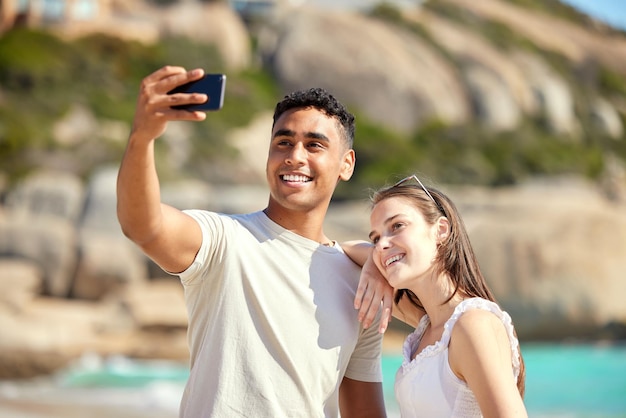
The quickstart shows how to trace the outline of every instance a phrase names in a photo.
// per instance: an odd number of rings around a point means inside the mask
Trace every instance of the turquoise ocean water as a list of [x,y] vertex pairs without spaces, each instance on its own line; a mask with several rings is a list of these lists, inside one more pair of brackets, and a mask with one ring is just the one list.
[[[589,344],[525,344],[522,348],[527,370],[526,393],[525,403],[531,417],[587,418],[606,417],[626,417],[626,344],[611,345]],[[188,375],[186,366],[164,362],[142,362],[125,359],[99,362],[72,368],[64,373],[61,383],[65,388],[73,388],[101,390],[137,389],[139,397],[145,387],[158,388],[158,398],[162,401],[167,399],[172,410],[176,410],[182,388]],[[401,363],[401,357],[386,355],[383,360],[384,388],[387,407],[391,417],[397,416],[397,406],[393,392],[393,384],[395,373]]]
[[[607,418],[626,417],[626,344],[615,345],[563,344],[527,344],[521,346],[526,366],[526,390],[525,403],[530,417],[589,418]],[[393,382],[396,372],[402,361],[401,356],[387,356],[383,361],[384,385],[387,408],[393,411],[397,409],[393,392]]]

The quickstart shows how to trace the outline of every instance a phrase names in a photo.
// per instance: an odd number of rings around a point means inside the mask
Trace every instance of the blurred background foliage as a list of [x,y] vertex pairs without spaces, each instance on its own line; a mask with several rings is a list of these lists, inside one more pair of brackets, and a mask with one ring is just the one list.
[[[166,37],[154,46],[98,35],[94,35],[68,42],[46,32],[22,28],[8,31],[0,39],[0,164],[11,182],[41,163],[42,158],[57,158],[61,161],[69,160],[68,154],[83,155],[73,170],[85,178],[98,164],[119,163],[125,144],[125,138],[107,138],[107,132],[102,132],[99,140],[75,145],[56,144],[53,139],[53,124],[77,103],[89,108],[98,119],[123,121],[131,125],[140,79],[163,65],[174,63],[190,68],[199,67],[210,68],[212,72],[224,72],[225,68],[214,48],[183,37]],[[418,171],[440,183],[489,185],[493,186],[514,184],[530,176],[576,174],[595,179],[603,172],[607,155],[615,155],[626,162],[626,141],[610,139],[594,126],[583,107],[593,91],[626,97],[626,79],[604,68],[594,68],[593,83],[581,82],[580,69],[571,68],[564,58],[542,51],[542,55],[558,69],[574,90],[579,118],[583,131],[579,139],[564,138],[548,132],[540,115],[527,117],[517,129],[507,132],[493,132],[473,122],[460,126],[450,126],[433,119],[411,134],[402,134],[373,123],[354,109],[357,116],[357,169],[352,181],[339,187],[336,199],[363,197],[363,190],[395,180],[389,176]],[[201,124],[193,124],[193,159],[181,170],[164,170],[164,176],[198,176],[208,181],[206,165],[216,161],[229,161],[237,152],[225,139],[230,129],[246,126],[259,111],[270,111],[280,97],[280,90],[269,71],[259,66],[241,73],[229,73],[224,109]],[[503,26],[487,22],[471,22],[474,18],[450,9],[437,11],[475,27],[504,48],[511,45],[535,48]],[[428,41],[427,35],[416,25],[402,21],[401,15],[391,7],[383,5],[373,9],[372,16],[409,27]],[[532,7],[560,7],[560,2],[515,1]],[[573,14],[566,6],[562,11],[568,18],[584,22],[585,16]],[[157,157],[166,158],[167,150],[158,141]],[[444,3],[429,2],[429,7],[446,8]]]
[[[141,79],[164,65],[173,63],[190,68],[203,67],[215,72],[225,72],[217,52],[212,46],[195,42],[185,37],[169,37],[152,46],[102,35],[93,35],[73,41],[64,41],[48,32],[19,28],[0,36],[0,165],[13,179],[29,171],[37,161],[36,155],[47,154],[49,158],[57,152],[78,150],[65,150],[53,140],[53,124],[67,112],[72,105],[80,104],[91,110],[97,119],[126,121],[130,127]],[[193,124],[194,133],[192,137],[195,163],[225,157],[234,151],[222,140],[229,129],[246,125],[257,112],[273,107],[277,96],[276,88],[271,78],[264,71],[252,71],[236,74],[228,73],[228,92],[225,106],[217,118],[208,118],[204,124]],[[89,170],[97,165],[119,161],[125,145],[125,138],[107,138],[103,132],[104,144],[99,144],[100,151],[90,165],[78,169],[80,176],[89,176]],[[164,153],[163,145],[158,142],[157,155]]]

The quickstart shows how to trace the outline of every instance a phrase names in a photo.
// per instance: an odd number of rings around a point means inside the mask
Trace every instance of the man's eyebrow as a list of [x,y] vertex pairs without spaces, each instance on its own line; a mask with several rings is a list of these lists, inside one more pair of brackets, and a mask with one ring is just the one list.
[[279,137],[282,136],[286,136],[291,137],[295,136],[295,132],[293,130],[285,129],[279,129],[274,133],[273,138]]
[[[288,129],[279,129],[274,133],[273,138],[280,137],[296,137],[296,132],[292,130]],[[305,135],[306,138],[320,140],[326,142],[330,142],[330,139],[325,135],[321,133],[317,132],[306,132]]]
[[330,139],[325,135],[321,133],[315,132],[308,132],[304,135],[308,138],[321,140],[326,142],[330,142]]

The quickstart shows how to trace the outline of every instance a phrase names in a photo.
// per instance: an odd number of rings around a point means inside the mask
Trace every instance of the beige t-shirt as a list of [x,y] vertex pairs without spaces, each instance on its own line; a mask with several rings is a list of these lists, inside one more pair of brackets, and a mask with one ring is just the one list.
[[377,382],[382,381],[381,362],[382,337],[377,331],[377,323],[363,331],[353,305],[360,270],[344,253],[340,246],[327,247],[288,231],[273,222],[262,212],[243,215],[225,215],[195,210],[186,212],[199,222],[203,235],[203,243],[192,265],[180,275],[184,287],[189,319],[188,339],[191,355],[191,370],[181,405],[181,417],[338,417],[338,389],[344,375],[354,380]]

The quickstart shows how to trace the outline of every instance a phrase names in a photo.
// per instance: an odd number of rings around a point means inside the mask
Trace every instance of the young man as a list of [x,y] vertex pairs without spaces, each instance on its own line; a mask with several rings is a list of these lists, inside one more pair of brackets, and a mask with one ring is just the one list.
[[155,142],[171,120],[202,121],[205,113],[170,109],[172,105],[203,102],[207,97],[201,94],[166,94],[174,87],[202,77],[202,70],[189,71],[179,67],[164,67],[145,78],[142,82],[131,134],[118,176],[118,217],[124,233],[164,269],[180,276],[184,288],[189,317],[189,335],[191,370],[181,405],[181,417],[339,417],[385,417],[381,379],[381,335],[376,326],[365,328],[360,325],[353,306],[360,270],[323,231],[323,221],[336,185],[351,178],[355,163],[353,148],[354,117],[328,93],[319,89],[293,93],[276,105],[266,172],[270,191],[269,202],[265,210],[245,215],[226,215],[197,210],[181,211],[161,203],[153,151]]

